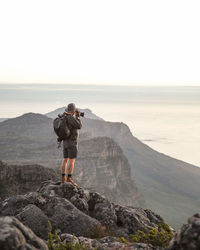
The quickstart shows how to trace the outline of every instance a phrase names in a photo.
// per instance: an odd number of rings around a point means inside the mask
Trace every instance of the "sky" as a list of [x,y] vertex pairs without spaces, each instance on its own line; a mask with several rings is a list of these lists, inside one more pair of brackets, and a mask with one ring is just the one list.
[[200,18],[199,12],[200,6],[200,1],[190,0],[150,0],[120,0],[99,0],[75,0],[71,1],[51,0],[5,0],[0,2],[0,83],[62,83],[95,84],[158,85],[200,85],[200,34],[199,30]]

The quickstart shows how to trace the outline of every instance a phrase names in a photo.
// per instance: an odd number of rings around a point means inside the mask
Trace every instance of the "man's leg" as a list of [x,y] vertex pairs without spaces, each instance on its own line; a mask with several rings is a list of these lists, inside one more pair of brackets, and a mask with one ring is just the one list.
[[72,176],[74,168],[75,161],[77,157],[77,146],[75,145],[73,145],[69,147],[68,155],[69,159],[68,171],[68,175],[67,182],[71,182],[74,186],[78,186],[77,185],[72,179]]
[[62,183],[66,182],[66,169],[69,158],[64,158],[62,162],[62,167],[61,165],[62,173]]
[[74,166],[76,158],[75,160],[75,158],[71,159],[69,158],[68,172],[68,174],[72,175],[73,173]]
[[71,182],[74,186],[79,186],[72,180],[72,176],[75,162],[75,158],[71,158],[73,159],[69,159],[68,172],[67,182]]

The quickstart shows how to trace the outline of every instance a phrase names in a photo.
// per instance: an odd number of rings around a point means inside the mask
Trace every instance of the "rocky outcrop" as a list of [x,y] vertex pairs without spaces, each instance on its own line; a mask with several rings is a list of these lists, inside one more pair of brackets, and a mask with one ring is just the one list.
[[17,250],[21,249],[28,250],[36,249],[41,250],[48,250],[48,248],[45,242],[34,234],[30,229],[22,224],[19,220],[14,217],[10,217],[6,216],[7,217],[0,217],[0,249],[3,250],[11,250],[15,249]]
[[[33,233],[32,230],[22,224],[19,220],[14,217],[4,216],[6,217],[0,217],[0,249],[3,250],[14,250],[12,249],[19,250],[45,250],[49,249],[47,245],[47,241],[42,240]],[[59,234],[62,244],[69,244],[72,246],[67,248],[62,247],[62,249],[71,249],[73,245],[78,250],[77,244],[85,247],[80,249],[97,250],[118,249],[141,250],[158,250],[163,248],[158,247],[154,247],[150,244],[138,243],[124,243],[120,241],[120,238],[112,236],[107,236],[100,239],[93,239],[81,236],[77,236],[67,233]],[[55,245],[59,243],[53,240]]]
[[176,233],[174,237],[171,241],[167,250],[199,250],[200,248],[200,213],[197,213],[188,219],[188,223],[183,225]]
[[48,181],[43,183],[39,189],[35,192],[28,193],[25,195],[19,195],[11,197],[1,202],[0,205],[1,216],[14,216],[20,220],[24,225],[29,227],[36,235],[44,239],[47,239],[48,227],[48,220],[51,222],[53,229],[57,229],[61,235],[65,233],[91,238],[103,228],[111,235],[128,237],[128,235],[136,233],[138,229],[150,229],[153,227],[157,227],[159,223],[164,221],[161,217],[150,210],[129,206],[123,206],[111,202],[99,193],[90,191],[81,187],[75,187],[70,183],[64,183],[64,184]]
[[40,183],[46,180],[55,180],[58,178],[58,174],[55,169],[44,168],[44,167],[37,164],[23,165],[9,165],[1,161],[0,162],[0,197],[1,199],[5,199],[7,197],[18,194],[24,194],[31,191],[35,191],[38,187]]

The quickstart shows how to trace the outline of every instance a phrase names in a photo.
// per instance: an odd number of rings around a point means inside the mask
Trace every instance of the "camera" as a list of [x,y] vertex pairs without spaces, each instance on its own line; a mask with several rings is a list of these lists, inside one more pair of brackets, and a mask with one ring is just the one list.
[[[80,112],[80,116],[84,117],[84,112]],[[75,111],[77,114],[79,110],[75,110]]]

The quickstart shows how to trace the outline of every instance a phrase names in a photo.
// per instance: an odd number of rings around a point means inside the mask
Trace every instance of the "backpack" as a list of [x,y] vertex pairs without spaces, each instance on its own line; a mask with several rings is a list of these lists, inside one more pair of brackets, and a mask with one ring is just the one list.
[[53,125],[54,131],[58,137],[57,141],[60,142],[65,139],[69,139],[69,138],[71,134],[71,132],[68,125],[67,120],[67,118],[64,112],[61,116],[59,113],[58,117],[56,117],[53,121]]

